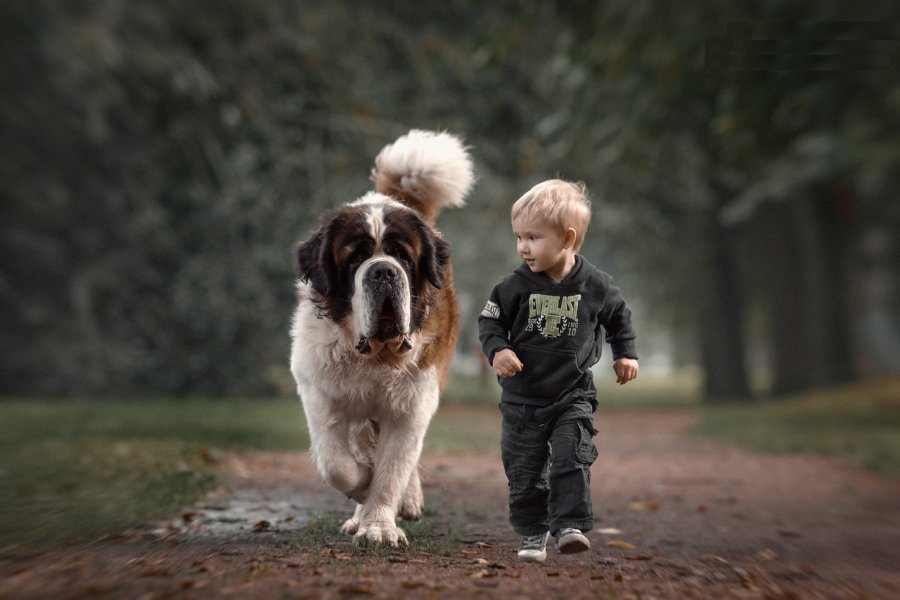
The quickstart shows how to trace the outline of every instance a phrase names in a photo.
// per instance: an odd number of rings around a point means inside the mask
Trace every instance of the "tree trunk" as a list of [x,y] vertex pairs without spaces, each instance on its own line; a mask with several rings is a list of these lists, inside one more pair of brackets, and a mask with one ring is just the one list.
[[804,262],[801,250],[802,244],[798,242],[794,210],[789,202],[767,205],[760,215],[761,227],[756,249],[765,257],[765,270],[761,283],[768,326],[772,376],[771,395],[781,395],[793,393],[809,388],[811,379],[808,321],[804,316]]
[[815,191],[819,198],[814,199],[818,214],[819,234],[816,247],[820,256],[819,265],[821,270],[814,283],[816,287],[812,290],[811,297],[823,305],[820,311],[822,338],[818,340],[820,352],[817,356],[820,367],[817,371],[816,385],[832,385],[850,381],[856,377],[857,349],[853,339],[853,319],[855,312],[852,306],[853,291],[859,288],[854,276],[855,250],[854,246],[857,212],[857,201],[852,190],[843,184],[832,182]]
[[850,215],[833,188],[818,188],[813,196],[772,204],[764,210],[762,230],[767,234],[761,239],[760,249],[769,256],[765,288],[772,361],[772,395],[785,395],[847,381],[853,378],[855,365],[848,290],[852,289],[849,261],[852,253]]
[[701,350],[705,378],[704,393],[706,402],[719,402],[727,400],[738,400],[747,401],[752,398],[746,373],[744,336],[742,331],[743,321],[743,304],[740,292],[733,246],[732,233],[719,222],[718,211],[710,211],[709,220],[708,272],[710,276],[710,285],[705,311],[700,320]]

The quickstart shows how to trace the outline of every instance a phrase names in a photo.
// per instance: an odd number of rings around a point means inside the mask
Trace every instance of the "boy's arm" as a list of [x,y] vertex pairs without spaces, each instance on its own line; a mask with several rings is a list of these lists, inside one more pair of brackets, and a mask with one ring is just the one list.
[[608,287],[605,304],[600,316],[600,321],[606,329],[606,342],[610,345],[614,359],[625,358],[638,359],[635,342],[636,336],[631,320],[631,311],[628,307],[618,287],[614,286],[610,277]]
[[498,286],[493,289],[491,296],[478,318],[479,338],[484,352],[488,359],[489,363],[493,365],[494,354],[505,348],[511,348],[509,341],[509,329],[501,309]]
[[603,321],[607,331],[606,341],[610,344],[613,354],[614,362],[613,367],[618,385],[623,385],[637,377],[639,369],[635,344],[636,335],[631,322],[631,312],[617,287],[613,285],[610,279]]

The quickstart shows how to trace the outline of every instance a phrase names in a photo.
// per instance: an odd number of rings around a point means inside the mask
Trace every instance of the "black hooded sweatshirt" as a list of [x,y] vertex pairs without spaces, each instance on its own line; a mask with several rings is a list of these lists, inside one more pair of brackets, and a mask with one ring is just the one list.
[[576,262],[571,272],[560,282],[555,282],[544,273],[535,273],[524,263],[497,285],[478,319],[479,336],[483,349],[492,365],[496,351],[511,347],[523,364],[523,370],[511,378],[499,378],[502,389],[501,401],[548,407],[572,390],[581,389],[593,397],[596,393],[590,368],[600,359],[604,328],[615,359],[623,357],[637,358],[635,347],[635,333],[631,323],[631,312],[609,275],[595,267],[581,256],[576,254]]

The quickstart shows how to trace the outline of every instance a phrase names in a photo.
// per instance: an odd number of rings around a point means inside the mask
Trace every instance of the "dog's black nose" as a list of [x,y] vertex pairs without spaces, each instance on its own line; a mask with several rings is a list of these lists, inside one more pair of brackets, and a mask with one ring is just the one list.
[[386,262],[373,265],[368,273],[368,277],[374,282],[387,283],[391,283],[397,280],[399,276],[397,269],[392,265]]

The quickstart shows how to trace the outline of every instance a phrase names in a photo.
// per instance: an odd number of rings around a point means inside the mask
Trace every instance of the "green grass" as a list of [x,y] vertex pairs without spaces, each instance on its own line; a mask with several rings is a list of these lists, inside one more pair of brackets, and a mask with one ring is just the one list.
[[495,406],[489,405],[475,406],[467,404],[443,403],[439,409],[437,414],[430,424],[424,443],[424,452],[441,453],[458,453],[472,451],[499,453],[499,444],[501,427],[499,410]]
[[[605,373],[595,378],[600,406],[605,410],[655,410],[680,409],[699,406],[701,402],[700,377],[696,370],[684,369],[670,376],[656,377],[642,375],[636,380],[625,385],[617,385],[613,375]],[[484,377],[456,374],[451,373],[441,401],[445,404],[487,405],[495,406],[500,398],[500,388],[495,377],[491,375]]]
[[847,456],[870,470],[900,477],[900,379],[847,386],[776,400],[771,400],[746,406],[728,406],[704,408],[695,430],[697,435],[725,441],[767,453],[803,453]]
[[8,400],[0,402],[0,528],[0,555],[21,555],[65,539],[84,539],[177,514],[178,509],[196,500],[215,485],[216,479],[207,461],[209,449],[302,449],[309,444],[298,401],[182,400],[155,400],[139,401],[87,400]]

